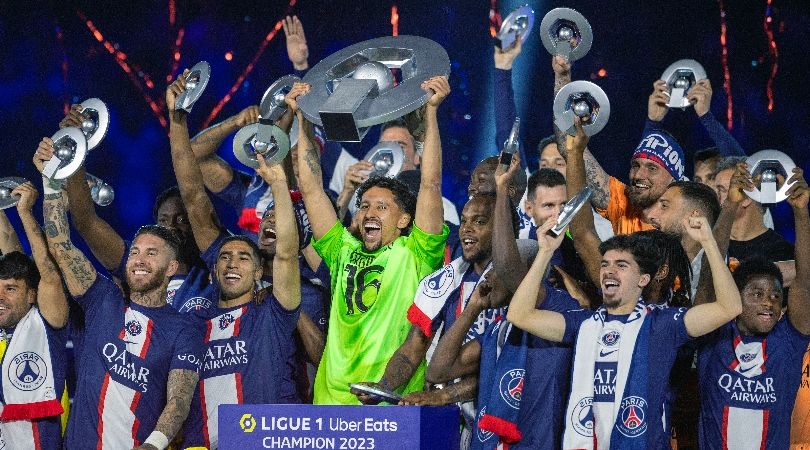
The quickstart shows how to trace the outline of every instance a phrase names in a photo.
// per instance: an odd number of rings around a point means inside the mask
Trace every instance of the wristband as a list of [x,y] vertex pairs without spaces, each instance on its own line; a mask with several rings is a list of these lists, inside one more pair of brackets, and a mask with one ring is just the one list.
[[169,444],[169,439],[161,432],[155,429],[143,443],[144,444],[149,444],[161,450],[165,450]]
[[43,192],[45,195],[52,194],[60,193],[62,189],[62,183],[58,180],[53,180],[48,178],[43,175],[42,177],[43,183]]

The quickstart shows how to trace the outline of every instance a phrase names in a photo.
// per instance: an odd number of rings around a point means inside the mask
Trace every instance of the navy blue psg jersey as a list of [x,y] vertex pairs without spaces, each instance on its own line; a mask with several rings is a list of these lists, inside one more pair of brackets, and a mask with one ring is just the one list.
[[734,322],[730,322],[701,340],[698,355],[698,367],[701,402],[699,437],[701,449],[785,449],[789,448],[791,416],[802,374],[801,369],[805,350],[810,342],[810,337],[798,332],[785,315],[767,336],[741,336]]
[[75,298],[85,312],[87,324],[77,366],[78,373],[77,390],[64,445],[69,449],[92,448],[128,449],[140,445],[155,428],[158,419],[166,404],[166,391],[169,372],[174,369],[183,369],[198,372],[203,353],[202,330],[197,321],[189,315],[179,313],[168,305],[151,308],[127,302],[116,285],[100,274],[84,296]]
[[216,308],[206,311],[200,311],[194,314],[204,320],[206,330],[204,338],[205,352],[202,363],[200,380],[185,427],[185,438],[184,447],[194,446],[217,447],[218,439],[218,406],[222,404],[245,404],[298,403],[298,397],[293,378],[295,343],[293,337],[297,322],[300,307],[288,312],[273,295],[266,295],[261,305],[253,301],[240,306],[228,308]]

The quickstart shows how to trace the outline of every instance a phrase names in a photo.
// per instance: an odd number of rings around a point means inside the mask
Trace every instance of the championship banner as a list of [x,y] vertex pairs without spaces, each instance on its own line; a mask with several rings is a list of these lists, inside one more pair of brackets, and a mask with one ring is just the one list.
[[343,449],[356,450],[387,449],[421,449],[452,450],[459,449],[460,412],[456,406],[433,407],[399,406],[348,406],[284,405],[220,405],[219,410],[219,446],[220,450],[271,449]]

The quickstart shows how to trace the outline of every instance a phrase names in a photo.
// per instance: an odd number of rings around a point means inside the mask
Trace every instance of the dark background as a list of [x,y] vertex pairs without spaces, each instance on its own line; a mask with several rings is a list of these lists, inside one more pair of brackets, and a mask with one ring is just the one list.
[[[175,1],[176,23],[169,25],[169,2],[0,2],[0,124],[4,137],[1,176],[15,175],[38,180],[30,158],[40,139],[57,131],[65,105],[93,97],[102,98],[111,110],[111,128],[104,142],[88,157],[87,170],[114,185],[117,200],[99,213],[126,237],[151,220],[151,207],[156,194],[174,183],[166,132],[147,103],[144,95],[160,102],[172,67],[172,47],[180,27],[185,30],[178,71],[203,59],[212,64],[212,80],[189,118],[194,133],[255,55],[264,38],[286,12],[297,14],[304,23],[312,66],[327,55],[351,43],[391,34],[391,5],[397,4],[400,33],[429,37],[445,47],[452,61],[452,93],[441,109],[445,196],[462,206],[470,172],[477,161],[496,152],[492,107],[492,43],[489,33],[490,2],[484,0],[420,1],[298,1],[291,9],[285,0],[261,2],[181,1]],[[561,6],[574,7],[588,18],[595,36],[592,52],[574,65],[573,78],[595,81],[610,97],[612,112],[608,125],[589,145],[608,172],[626,178],[631,154],[641,136],[651,84],[671,62],[687,57],[702,62],[714,87],[712,111],[725,126],[727,100],[723,88],[719,3],[710,1],[657,2],[587,0],[574,3],[530,1],[537,14],[536,27],[547,10]],[[773,84],[775,107],[768,112],[766,86],[774,59],[767,53],[769,42],[764,30],[767,2],[763,1],[727,1],[728,55],[733,101],[733,134],[749,154],[770,147],[787,152],[801,167],[808,168],[808,88],[810,11],[805,0],[773,0],[771,23],[778,50],[778,71]],[[552,75],[549,56],[541,44],[536,28],[514,68],[514,79],[518,111],[523,120],[523,139],[531,154],[540,139],[551,132]],[[244,82],[213,121],[222,120],[257,102],[268,84],[293,70],[287,58],[283,31],[278,31]],[[691,110],[670,112],[665,123],[691,157],[695,150],[711,145]],[[133,70],[132,80],[89,30],[82,14],[122,53]],[[777,229],[792,240],[792,218],[787,204],[776,208]],[[503,16],[523,1],[500,1],[498,6]],[[218,154],[234,162],[229,139]],[[355,152],[368,149],[377,135],[372,132]],[[153,88],[147,87],[138,70],[151,77]],[[607,70],[607,77],[595,77],[600,68]]]

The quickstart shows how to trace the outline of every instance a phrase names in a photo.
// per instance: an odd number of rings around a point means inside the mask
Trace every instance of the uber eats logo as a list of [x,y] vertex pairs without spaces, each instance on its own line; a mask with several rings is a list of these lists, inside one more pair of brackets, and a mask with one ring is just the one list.
[[256,426],[256,421],[251,414],[247,413],[242,415],[239,421],[239,424],[243,432],[248,433],[253,432]]

